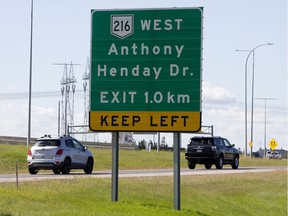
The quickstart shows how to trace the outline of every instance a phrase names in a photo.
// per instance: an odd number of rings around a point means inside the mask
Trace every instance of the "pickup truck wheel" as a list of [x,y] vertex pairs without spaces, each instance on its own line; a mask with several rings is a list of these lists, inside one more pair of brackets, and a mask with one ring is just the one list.
[[196,165],[195,163],[189,162],[188,161],[188,165],[189,169],[195,169]]
[[205,164],[205,168],[207,169],[211,169],[212,165],[213,164],[207,163],[209,164]]
[[239,164],[239,160],[238,157],[235,157],[233,163],[232,165],[231,163],[232,168],[234,169],[238,169]]
[[53,169],[53,173],[56,174],[60,174],[61,170],[60,172],[60,169]]
[[223,165],[223,158],[224,157],[220,156],[217,161],[216,164],[215,164],[217,169],[222,169]]

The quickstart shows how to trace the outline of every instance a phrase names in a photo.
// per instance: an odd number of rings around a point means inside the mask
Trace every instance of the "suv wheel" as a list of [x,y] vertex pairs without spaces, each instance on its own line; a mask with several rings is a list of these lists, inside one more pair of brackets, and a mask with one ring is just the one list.
[[195,169],[196,165],[195,163],[189,162],[188,161],[188,165],[189,169]]
[[237,169],[239,165],[239,161],[238,157],[235,157],[233,163],[232,165],[231,163],[231,165],[233,169]]
[[66,158],[64,161],[62,170],[62,174],[69,174],[70,172],[70,167],[71,163],[70,159]]
[[222,169],[223,165],[223,158],[221,155],[216,162],[216,164],[215,164],[217,169]]
[[60,174],[61,171],[58,169],[53,169],[53,173],[56,174]]
[[94,161],[93,158],[89,158],[87,162],[86,167],[84,170],[85,174],[91,174],[93,170]]
[[212,165],[213,164],[207,163],[209,164],[205,164],[205,168],[207,169],[211,169]]
[[29,168],[29,173],[32,175],[34,175],[38,173],[38,169],[34,168]]

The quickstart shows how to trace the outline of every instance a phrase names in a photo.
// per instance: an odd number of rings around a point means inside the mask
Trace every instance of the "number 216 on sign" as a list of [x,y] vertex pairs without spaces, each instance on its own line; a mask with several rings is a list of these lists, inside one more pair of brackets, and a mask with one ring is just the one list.
[[134,30],[134,16],[132,15],[126,15],[122,14],[124,15],[111,15],[111,28],[110,30],[111,34],[119,38],[123,39],[133,34]]

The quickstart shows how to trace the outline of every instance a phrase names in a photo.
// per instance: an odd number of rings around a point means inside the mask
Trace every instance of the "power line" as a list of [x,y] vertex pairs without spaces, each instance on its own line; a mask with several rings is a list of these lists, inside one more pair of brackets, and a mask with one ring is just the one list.
[[[28,97],[28,92],[16,92],[14,93],[4,93],[0,94],[0,100],[4,100],[21,99],[27,99]],[[32,97],[37,98],[55,97],[61,97],[61,91],[56,91],[57,90],[53,91],[48,91],[36,92],[32,92]],[[83,90],[78,90],[80,91],[75,91],[75,95],[79,96],[83,94]]]

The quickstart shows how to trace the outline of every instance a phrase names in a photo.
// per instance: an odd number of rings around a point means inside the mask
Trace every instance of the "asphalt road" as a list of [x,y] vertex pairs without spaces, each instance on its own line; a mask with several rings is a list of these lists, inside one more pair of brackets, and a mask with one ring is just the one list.
[[[249,173],[268,172],[280,170],[287,170],[287,166],[259,167],[239,167],[237,170],[231,169],[230,165],[220,170],[213,168],[209,170],[204,168],[200,168],[193,170],[188,169],[184,168],[181,169],[181,176],[185,176],[189,175],[193,176],[208,175],[215,175],[236,174]],[[51,170],[51,173],[47,172],[39,171],[38,175],[22,174],[18,174],[18,182],[41,181],[52,179],[63,179],[84,178],[88,178],[86,177],[95,178],[111,178],[111,170],[101,171],[96,171],[92,173],[94,174],[88,175],[84,174],[84,172],[74,172],[73,169],[69,175],[55,175]],[[173,176],[173,169],[154,169],[152,170],[119,170],[119,178],[133,178],[146,177]],[[14,174],[0,174],[0,183],[9,182],[17,182],[17,177],[16,173]]]

